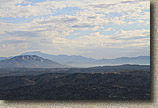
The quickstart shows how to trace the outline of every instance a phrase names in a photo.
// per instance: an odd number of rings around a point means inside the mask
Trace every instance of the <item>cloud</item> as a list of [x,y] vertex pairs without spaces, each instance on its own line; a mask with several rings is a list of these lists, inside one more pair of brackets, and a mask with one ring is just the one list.
[[5,34],[6,36],[19,37],[35,37],[39,36],[38,33],[30,31],[15,31],[13,32],[6,32]]
[[116,4],[100,4],[96,5],[89,5],[92,6],[95,8],[106,8],[114,6]]
[[132,4],[130,3],[135,3],[139,1],[122,1],[119,3],[126,3],[124,4],[129,3]]
[[150,30],[130,30],[126,31],[124,30],[120,30],[118,31],[113,35],[114,37],[112,38],[119,39],[126,39],[137,38],[138,37],[144,39],[142,38],[146,38],[150,39]]
[[64,19],[63,21],[64,23],[71,22],[77,22],[79,20],[76,18],[72,18],[68,19]]
[[[62,46],[66,47],[67,48],[75,48],[73,47],[80,48],[111,48],[119,48],[136,47],[134,46],[141,47],[145,47],[149,46],[149,39],[148,32],[147,34],[144,32],[147,32],[146,30],[142,31],[134,31],[137,33],[130,33],[133,31],[124,31],[122,30],[117,33],[113,35],[119,35],[115,37],[107,35],[102,35],[98,32],[94,33],[90,36],[84,36],[71,40],[66,39],[64,38],[60,38],[52,39],[53,44],[54,44],[61,47]],[[139,36],[145,37],[147,38],[138,38],[137,40],[137,37],[141,37]],[[134,35],[136,34],[139,35],[134,37],[131,35]],[[116,41],[116,37],[118,38]],[[130,39],[133,38],[135,39]],[[144,33],[146,34],[143,34]]]
[[108,28],[105,30],[106,32],[110,31],[114,31],[114,29],[112,28]]
[[25,40],[4,40],[0,42],[0,44],[7,44],[5,43],[14,44],[23,43],[27,41]]
[[91,28],[95,26],[96,25],[88,24],[84,24],[80,25],[74,25],[71,27],[76,28]]
[[[109,48],[137,48],[135,49],[149,47],[150,30],[146,27],[149,26],[150,28],[150,0],[145,1],[141,0],[140,1],[132,0],[96,0],[98,1],[90,0],[78,0],[80,1],[72,0],[55,0],[51,1],[47,0],[41,2],[21,0],[0,0],[0,38],[2,42],[1,47],[5,48],[11,51],[16,50],[16,45],[24,45],[24,48],[20,47],[21,51],[28,50],[44,50],[48,52],[54,49],[54,53],[70,53],[77,54],[81,52],[84,53],[85,49],[91,53],[90,49],[91,50],[95,51],[95,49],[105,50]],[[20,18],[21,21],[17,23],[15,20],[17,20]],[[75,11],[71,10],[75,8]],[[10,19],[12,21],[6,21]],[[76,38],[70,38],[74,36]],[[14,17],[14,21],[12,20]],[[8,38],[8,40],[5,39]]]

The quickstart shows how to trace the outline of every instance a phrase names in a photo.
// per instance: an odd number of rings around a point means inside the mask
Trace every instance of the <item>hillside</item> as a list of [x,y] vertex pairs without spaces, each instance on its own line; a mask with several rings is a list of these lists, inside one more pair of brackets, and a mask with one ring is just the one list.
[[16,56],[12,58],[3,60],[0,61],[0,68],[60,68],[67,67],[56,62],[46,59],[43,58],[35,55],[22,55],[20,56]]
[[36,76],[16,76],[6,77],[0,78],[0,99],[7,100],[50,100],[103,100],[149,100],[150,98],[150,71],[135,71],[131,72],[121,72],[99,73],[52,73],[44,74]]

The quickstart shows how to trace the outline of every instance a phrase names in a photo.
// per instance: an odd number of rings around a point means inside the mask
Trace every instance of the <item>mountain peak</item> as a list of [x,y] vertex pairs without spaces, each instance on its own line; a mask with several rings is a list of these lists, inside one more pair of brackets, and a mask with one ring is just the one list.
[[33,55],[44,54],[43,52],[39,51],[34,51],[30,52],[26,52],[21,55]]
[[21,56],[16,56],[12,58],[12,60],[21,61],[38,61],[43,62],[44,60],[45,59],[36,55],[19,55]]
[[62,65],[57,62],[52,61],[47,59],[45,59],[36,55],[19,55],[21,56],[16,56],[10,59],[8,59],[0,61],[0,68],[62,68],[66,66],[64,65]]

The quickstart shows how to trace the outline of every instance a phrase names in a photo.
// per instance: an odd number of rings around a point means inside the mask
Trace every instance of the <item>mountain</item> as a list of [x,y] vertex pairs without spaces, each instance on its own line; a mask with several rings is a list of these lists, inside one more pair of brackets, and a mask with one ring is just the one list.
[[14,57],[15,56],[11,56],[9,57],[0,57],[0,61],[3,60],[9,59]]
[[93,63],[98,64],[150,64],[150,56],[139,56],[137,57],[123,57],[112,59],[105,59],[97,60]]
[[12,58],[3,60],[0,61],[0,68],[60,68],[67,67],[56,62],[46,59],[43,58],[35,55],[22,55],[20,56],[16,56]]
[[150,64],[150,56],[146,56],[130,57],[123,57],[111,59],[99,59],[87,58],[82,56],[74,55],[52,55],[43,53],[39,51],[35,51],[31,52],[27,52],[22,54],[23,55],[35,55],[40,56],[44,58],[49,59],[62,64],[70,65],[74,67],[88,67],[101,66],[108,65],[125,64]]
[[34,51],[32,52],[27,52],[20,55],[35,55],[48,59],[58,62],[63,64],[67,64],[80,63],[84,63],[91,62],[95,61],[95,59],[83,57],[84,56],[72,55],[68,56],[70,55],[52,55],[43,53],[39,51]]
[[[58,62],[60,64],[64,64],[69,65],[75,67],[90,67],[99,66],[110,65],[131,64],[148,64],[146,65],[150,64],[150,56],[145,56],[129,57],[123,57],[111,59],[99,59],[87,58],[82,56],[76,55],[52,55],[43,53],[39,51],[35,51],[31,52],[27,52],[20,55],[36,55],[46,59],[53,60],[51,61]],[[10,57],[8,58],[2,57],[0,59],[1,60],[12,58]]]
[[0,57],[0,60],[4,60],[8,58],[6,57]]

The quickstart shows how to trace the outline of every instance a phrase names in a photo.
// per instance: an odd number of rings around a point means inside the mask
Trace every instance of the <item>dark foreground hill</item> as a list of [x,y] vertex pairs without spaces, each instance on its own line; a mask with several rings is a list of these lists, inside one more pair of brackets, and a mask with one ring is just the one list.
[[46,59],[43,58],[35,55],[23,55],[21,56],[16,56],[12,58],[4,60],[1,60],[0,63],[0,68],[60,68],[67,67],[56,62]]
[[34,75],[20,76],[16,76],[0,77],[0,99],[7,100],[149,100],[150,98],[150,71],[148,70],[144,70],[140,68],[140,70],[118,71],[101,72],[98,66],[98,73],[95,69],[95,72],[82,73],[72,72],[65,72],[66,70],[62,72],[56,73],[50,73],[33,76]]

